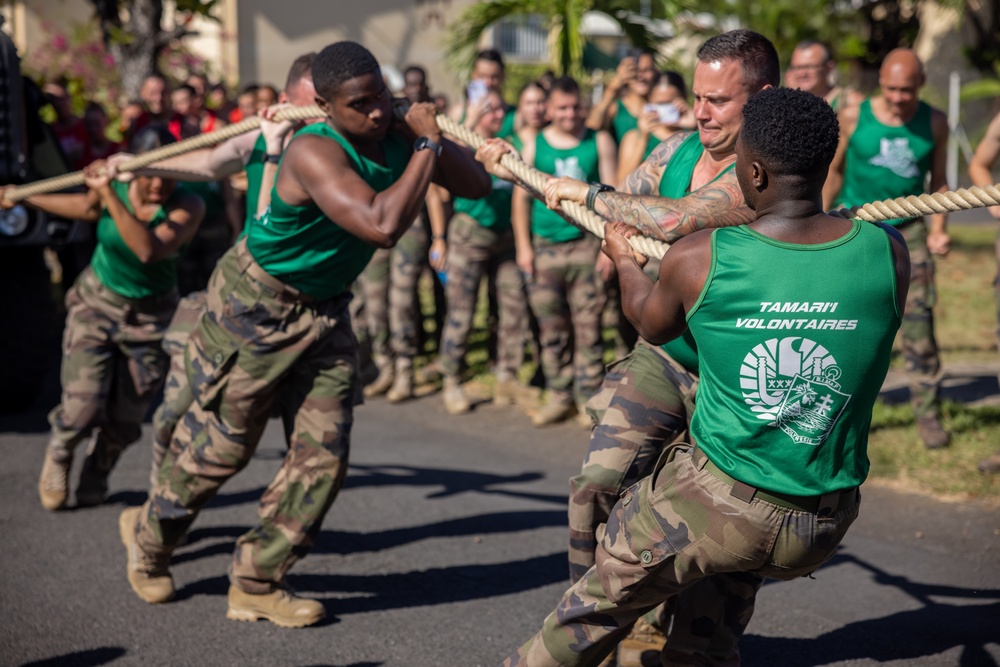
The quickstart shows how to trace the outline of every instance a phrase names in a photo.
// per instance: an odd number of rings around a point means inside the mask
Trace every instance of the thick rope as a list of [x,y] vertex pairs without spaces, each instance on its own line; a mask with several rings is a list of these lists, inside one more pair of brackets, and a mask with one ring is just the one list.
[[[966,188],[940,193],[924,194],[874,202],[851,208],[831,211],[830,214],[872,222],[952,212],[990,206],[1000,205],[1000,183],[983,188],[979,187]],[[260,118],[255,116],[213,132],[186,139],[148,152],[122,163],[118,168],[118,172],[130,172],[162,160],[216,144],[235,136],[257,129],[260,125]],[[64,175],[5,190],[3,198],[16,202],[35,195],[55,192],[84,184],[82,171]],[[604,219],[575,202],[564,200],[559,203],[566,214],[581,227],[600,238],[604,237]],[[500,163],[532,188],[542,192],[548,177],[511,154],[504,154]],[[439,113],[436,120],[440,129],[474,149],[481,147],[486,139]],[[628,240],[632,247],[642,254],[655,259],[661,259],[670,245],[651,237],[635,236]],[[290,107],[277,113],[274,120],[303,120],[326,116],[318,106]]]
[[[254,116],[235,124],[229,125],[218,130],[166,145],[152,150],[121,163],[118,167],[118,172],[132,172],[156,162],[214,145],[231,138],[259,128],[261,121],[260,117]],[[36,195],[56,192],[84,184],[83,171],[79,171],[7,189],[4,194],[4,198],[14,202]],[[275,115],[275,120],[301,120],[326,116],[316,105],[308,107],[292,107],[282,110]]]

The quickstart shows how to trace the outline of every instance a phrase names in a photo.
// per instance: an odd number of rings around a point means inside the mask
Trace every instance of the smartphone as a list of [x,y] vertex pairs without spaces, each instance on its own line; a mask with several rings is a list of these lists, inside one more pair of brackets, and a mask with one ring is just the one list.
[[481,99],[487,95],[488,91],[486,83],[481,80],[473,80],[469,82],[466,91],[468,101],[470,105],[476,105]]
[[647,104],[643,107],[645,113],[653,112],[657,114],[661,123],[670,125],[675,124],[680,121],[680,114],[679,109],[673,104],[667,103],[665,104]]

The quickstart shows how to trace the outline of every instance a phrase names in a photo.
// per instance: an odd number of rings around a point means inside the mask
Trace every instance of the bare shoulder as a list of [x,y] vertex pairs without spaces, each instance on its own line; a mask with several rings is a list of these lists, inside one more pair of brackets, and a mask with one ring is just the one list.
[[858,104],[850,104],[842,108],[838,114],[838,121],[840,125],[841,136],[849,137],[855,131],[860,115],[862,99]]

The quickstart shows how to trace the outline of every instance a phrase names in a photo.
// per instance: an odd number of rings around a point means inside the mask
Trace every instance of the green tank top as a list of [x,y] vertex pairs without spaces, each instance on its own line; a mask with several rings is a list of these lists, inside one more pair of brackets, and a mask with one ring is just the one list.
[[[587,129],[579,144],[571,149],[557,149],[552,147],[540,131],[536,137],[534,165],[539,171],[559,177],[566,176],[586,182],[594,182],[600,180],[598,151],[595,131]],[[546,207],[544,203],[536,199],[532,205],[532,233],[553,243],[563,243],[583,238],[584,232]]]
[[497,136],[505,136],[515,134],[515,124],[516,108],[505,104],[505,109],[506,109],[502,124]]
[[620,144],[626,133],[631,130],[637,129],[638,125],[636,116],[632,115],[621,100],[618,100],[616,107],[616,112],[612,119],[610,128],[610,132],[616,144]]
[[262,132],[256,141],[245,166],[245,172],[247,177],[246,206],[246,211],[243,229],[239,238],[243,238],[257,218],[257,210],[265,163],[264,158],[266,154],[266,142]]
[[[358,277],[376,249],[342,228],[326,216],[314,202],[303,205],[292,205],[282,202],[275,186],[271,193],[271,204],[267,212],[249,228],[247,236],[248,248],[255,259],[268,274],[318,300],[331,298],[343,292]],[[382,165],[359,154],[349,142],[326,123],[310,124],[298,131],[295,135],[313,134],[335,141],[344,149],[353,169],[377,192],[384,191],[399,179],[407,165],[411,154],[410,144],[396,134],[389,134],[381,143],[387,165]]]
[[[878,121],[871,110],[871,100],[861,103],[857,126],[847,145],[843,184],[839,198],[839,205],[849,207],[884,199],[925,193],[925,177],[930,172],[934,145],[931,107],[920,101],[916,115],[907,123],[899,127],[885,125]],[[887,220],[888,224],[897,226],[914,218]]]
[[513,184],[491,175],[492,187],[491,191],[486,197],[479,199],[469,199],[456,197],[453,205],[455,211],[467,214],[475,220],[481,227],[501,232],[511,227],[511,216]]
[[[682,140],[681,144],[671,157],[660,180],[659,191],[661,196],[673,199],[679,199],[690,194],[693,171],[704,150],[697,132],[693,132]],[[699,373],[698,354],[696,342],[689,331],[682,336],[670,341],[662,346],[663,350],[690,372],[696,375]],[[710,183],[713,183],[734,168],[735,162],[721,171]]]
[[[139,299],[166,294],[177,285],[177,266],[179,251],[158,262],[143,264],[122,238],[117,226],[107,209],[103,209],[96,226],[97,244],[91,260],[93,270],[102,283],[113,292],[127,298]],[[156,212],[147,224],[147,228],[153,228],[167,220],[167,210],[170,204],[189,192],[179,183],[171,196]],[[128,197],[129,183],[111,181],[111,188],[131,214],[136,214]]]
[[824,244],[800,245],[774,241],[745,226],[720,228],[712,232],[712,264],[702,292],[687,318],[700,349],[700,380],[697,406],[691,425],[692,436],[712,462],[735,479],[767,491],[805,496],[818,495],[859,485],[868,473],[867,443],[872,409],[888,368],[893,340],[901,320],[896,298],[896,277],[888,233],[879,226],[855,220],[852,229],[841,238]]

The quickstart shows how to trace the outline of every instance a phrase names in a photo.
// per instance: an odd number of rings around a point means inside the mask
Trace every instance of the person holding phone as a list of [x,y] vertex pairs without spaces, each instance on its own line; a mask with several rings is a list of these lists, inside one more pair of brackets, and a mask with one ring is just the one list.
[[622,181],[644,161],[662,141],[682,130],[691,130],[695,128],[694,115],[687,103],[687,87],[681,75],[673,71],[656,73],[649,95],[649,100],[638,119],[636,128],[626,133],[619,146],[618,181]]
[[620,143],[626,133],[638,126],[638,119],[649,100],[649,96],[657,70],[653,54],[644,52],[626,58],[621,61],[611,81],[606,85],[601,99],[590,111],[586,124],[591,129],[609,131],[616,144]]

